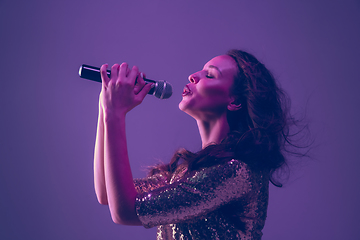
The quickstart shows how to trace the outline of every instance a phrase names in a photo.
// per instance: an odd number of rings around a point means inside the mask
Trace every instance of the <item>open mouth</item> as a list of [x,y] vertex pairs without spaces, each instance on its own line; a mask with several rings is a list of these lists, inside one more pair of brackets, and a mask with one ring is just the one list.
[[192,93],[189,87],[186,85],[183,90],[182,95],[182,96],[186,96]]

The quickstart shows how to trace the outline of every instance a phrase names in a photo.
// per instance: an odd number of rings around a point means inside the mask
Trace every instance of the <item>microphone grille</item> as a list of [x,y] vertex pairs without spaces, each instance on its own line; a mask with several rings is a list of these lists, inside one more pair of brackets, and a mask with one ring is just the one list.
[[172,94],[172,86],[168,83],[165,81],[158,81],[155,87],[155,89],[153,95],[156,97],[160,99],[165,99],[169,98]]

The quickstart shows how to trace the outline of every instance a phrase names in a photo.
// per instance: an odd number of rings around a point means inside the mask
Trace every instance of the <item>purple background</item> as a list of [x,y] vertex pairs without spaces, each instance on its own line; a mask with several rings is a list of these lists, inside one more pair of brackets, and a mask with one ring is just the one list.
[[84,63],[97,66],[126,61],[131,65],[136,65],[150,78],[167,80],[173,84],[174,96],[167,100],[161,100],[148,96],[143,103],[129,114],[127,120],[128,142],[134,177],[144,177],[148,166],[156,163],[160,159],[166,163],[177,148],[186,147],[191,150],[199,149],[200,141],[195,120],[178,110],[181,93],[189,74],[199,70],[208,60],[233,48],[241,48],[251,52],[268,66],[292,98],[293,112],[299,116],[306,112],[313,136],[316,140],[311,159],[304,159],[293,167],[290,179],[282,190],[271,186],[268,215],[263,239],[356,239],[360,236],[359,141],[360,37],[360,0],[314,1],[164,1],[94,1],[63,0],[59,1],[36,1],[0,0],[1,113],[0,124],[0,239],[75,240],[80,239],[155,239],[155,229],[146,230],[142,227],[121,226],[112,223],[107,207],[98,205],[93,188],[92,166],[100,84],[81,79],[77,76],[79,66]]

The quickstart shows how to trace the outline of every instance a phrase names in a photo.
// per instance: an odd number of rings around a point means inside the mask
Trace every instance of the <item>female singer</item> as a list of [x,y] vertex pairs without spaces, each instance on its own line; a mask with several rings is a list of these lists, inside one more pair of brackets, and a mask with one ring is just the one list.
[[196,120],[202,143],[202,149],[195,153],[183,149],[176,152],[169,164],[154,167],[146,179],[133,179],[129,163],[125,130],[125,114],[142,102],[152,85],[146,84],[137,67],[129,68],[126,63],[112,65],[110,78],[106,75],[107,64],[101,66],[102,86],[99,102],[99,114],[94,159],[94,180],[96,194],[99,202],[109,206],[112,218],[115,223],[129,225],[142,225],[147,228],[158,226],[157,239],[261,239],[267,211],[269,181],[279,187],[273,176],[275,171],[286,164],[284,155],[285,143],[289,142],[289,117],[283,92],[277,85],[272,75],[263,64],[250,54],[239,50],[231,50],[225,55],[217,56],[205,64],[203,69],[189,76],[189,83],[185,86],[179,108]]

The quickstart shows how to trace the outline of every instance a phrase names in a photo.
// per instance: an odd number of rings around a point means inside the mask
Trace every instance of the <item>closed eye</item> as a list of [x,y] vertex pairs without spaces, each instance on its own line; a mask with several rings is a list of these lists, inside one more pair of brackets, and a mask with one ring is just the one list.
[[206,78],[214,78],[214,76],[209,74],[208,75],[207,73]]

